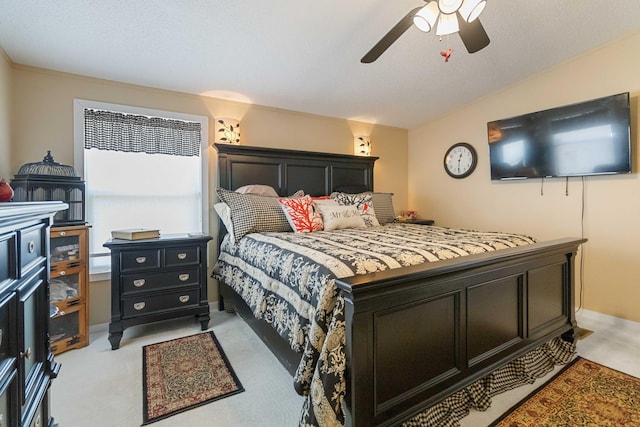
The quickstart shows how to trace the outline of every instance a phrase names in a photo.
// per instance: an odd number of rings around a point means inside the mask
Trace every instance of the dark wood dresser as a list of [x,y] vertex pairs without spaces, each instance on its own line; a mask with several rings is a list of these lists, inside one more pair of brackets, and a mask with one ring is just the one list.
[[49,407],[49,389],[52,381],[58,374],[61,365],[54,362],[49,343],[49,317],[51,313],[49,301],[49,235],[53,217],[57,212],[67,209],[68,205],[61,202],[26,202],[22,203],[0,203],[0,426],[55,426]]
[[156,239],[134,240],[111,239],[103,245],[111,250],[111,321],[109,325],[109,340],[113,350],[118,349],[125,328],[136,325],[185,316],[194,315],[201,324],[201,330],[207,330],[210,318],[207,291],[207,244],[212,238],[206,235],[194,236],[184,234],[162,236]]

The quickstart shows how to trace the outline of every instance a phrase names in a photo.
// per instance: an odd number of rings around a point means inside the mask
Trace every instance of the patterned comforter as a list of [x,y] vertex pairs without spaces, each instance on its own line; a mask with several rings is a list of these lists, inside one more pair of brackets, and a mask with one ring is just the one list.
[[300,426],[336,426],[344,424],[344,398],[346,391],[345,371],[346,367],[344,303],[335,286],[335,279],[463,256],[533,243],[534,239],[527,236],[505,233],[449,229],[441,227],[395,223],[377,227],[306,233],[258,233],[246,235],[237,243],[225,237],[213,275],[234,289],[248,304],[255,316],[271,324],[295,351],[302,353],[302,358],[294,379],[296,392],[306,397],[300,420]]

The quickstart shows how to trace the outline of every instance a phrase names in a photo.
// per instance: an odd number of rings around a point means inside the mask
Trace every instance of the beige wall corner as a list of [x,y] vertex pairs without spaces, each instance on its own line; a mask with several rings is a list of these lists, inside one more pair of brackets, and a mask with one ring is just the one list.
[[[584,235],[589,241],[581,251],[584,263],[584,281],[580,283],[580,274],[576,276],[576,303],[587,309],[635,321],[640,321],[640,288],[637,276],[637,242],[640,238],[640,188],[638,134],[640,83],[640,57],[632,52],[640,52],[640,33],[634,33],[470,104],[439,119],[409,130],[409,186],[410,202],[418,211],[427,212],[441,225],[489,230],[500,230],[527,233],[541,240],[580,235],[584,224]],[[486,125],[490,121],[628,91],[631,96],[632,113],[631,124],[633,174],[593,177],[579,178],[561,179],[536,180],[499,182],[490,180],[489,154]],[[471,143],[479,154],[479,165],[469,178],[458,180],[448,177],[443,168],[444,153],[449,146],[460,141]],[[584,223],[581,219],[584,189]]]

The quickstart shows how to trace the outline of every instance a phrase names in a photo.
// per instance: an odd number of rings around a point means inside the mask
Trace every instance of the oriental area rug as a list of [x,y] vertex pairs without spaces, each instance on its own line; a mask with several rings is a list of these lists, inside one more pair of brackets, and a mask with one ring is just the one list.
[[593,426],[604,427],[640,426],[640,379],[612,369],[583,358],[578,357],[565,367],[549,381],[525,398],[492,424],[491,427]]
[[214,334],[212,331],[145,346],[143,348],[143,426],[198,406],[245,391],[244,390]]

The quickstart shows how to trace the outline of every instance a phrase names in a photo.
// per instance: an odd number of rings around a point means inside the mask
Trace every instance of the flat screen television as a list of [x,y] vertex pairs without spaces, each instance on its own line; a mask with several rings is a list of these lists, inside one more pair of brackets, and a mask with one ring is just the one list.
[[631,173],[630,109],[629,104],[629,92],[509,118],[492,121],[487,124],[490,158],[491,180],[499,180],[550,177],[560,177]]

